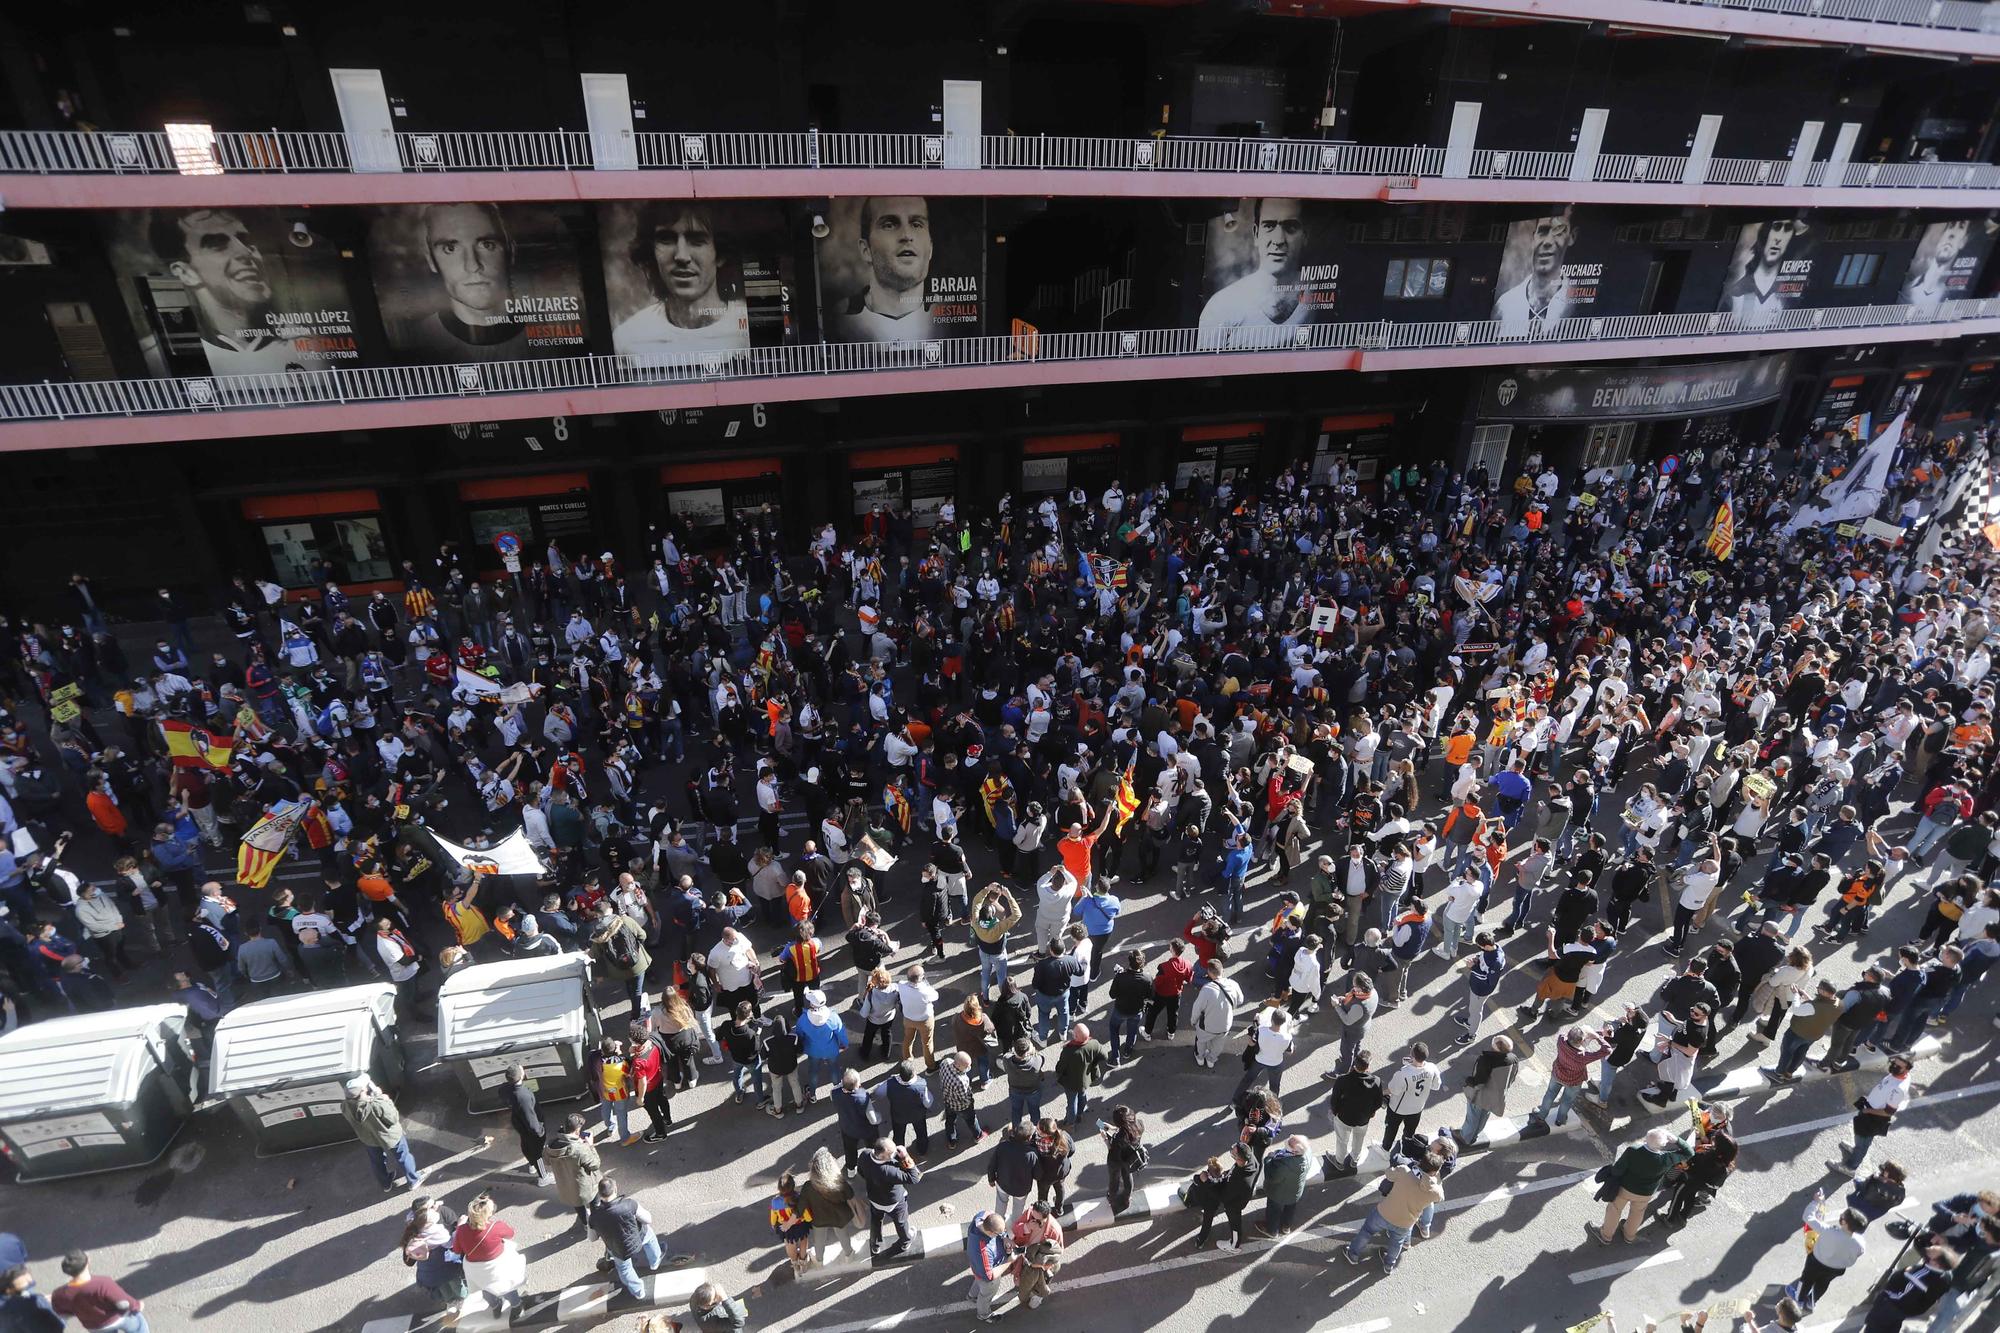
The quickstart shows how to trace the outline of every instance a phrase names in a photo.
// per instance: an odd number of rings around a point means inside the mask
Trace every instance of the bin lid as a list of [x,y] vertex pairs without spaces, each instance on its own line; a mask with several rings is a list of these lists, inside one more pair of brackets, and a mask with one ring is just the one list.
[[146,1075],[157,1067],[170,1043],[177,1040],[187,1018],[184,1005],[160,1004],[54,1019],[25,1026],[0,1038],[0,1121],[31,1117],[48,1112],[124,1104],[136,1100]]
[[584,1039],[589,997],[589,957],[579,952],[472,965],[451,972],[437,992],[439,1059],[460,1058]]
[[368,1071],[378,1028],[394,1024],[394,987],[387,983],[372,983],[252,1002],[230,1011],[217,1023],[211,1045],[209,1092],[216,1097],[256,1092],[286,1084],[325,1081]]

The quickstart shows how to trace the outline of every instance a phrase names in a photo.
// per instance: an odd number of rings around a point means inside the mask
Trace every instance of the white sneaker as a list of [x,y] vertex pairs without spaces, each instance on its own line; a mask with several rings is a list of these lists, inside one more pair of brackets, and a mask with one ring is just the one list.
[[713,1066],[722,1064],[723,1060],[721,1056],[717,1055],[708,1055],[701,1058],[701,1064],[708,1066]]
[[1032,1295],[1027,1298],[1026,1303],[1027,1308],[1032,1309],[1038,1308],[1043,1302],[1043,1298],[1039,1295]]
[[1227,1251],[1233,1251],[1238,1248],[1237,1243],[1232,1240],[1227,1238],[1217,1240],[1216,1245],[1216,1249]]
[[1146,1042],[1151,1042],[1153,1039],[1151,1033],[1141,1027],[1138,1034],[1140,1040]]

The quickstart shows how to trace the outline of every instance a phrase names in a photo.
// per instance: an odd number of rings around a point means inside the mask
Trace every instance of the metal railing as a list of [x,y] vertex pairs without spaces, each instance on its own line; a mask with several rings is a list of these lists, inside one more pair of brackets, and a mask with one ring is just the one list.
[[1931,326],[2000,318],[2000,297],[1923,306],[1861,306],[1789,311],[1767,322],[1743,320],[1727,312],[1569,318],[1552,324],[1517,325],[1501,321],[1349,322],[1288,328],[1170,329],[978,336],[911,343],[825,343],[709,352],[683,357],[604,355],[505,362],[223,376],[0,385],[0,422],[153,415],[448,398],[474,400],[491,395],[892,371],[1004,366],[1008,364],[1268,353],[1513,347],[1533,343],[1574,343],[1586,357],[1590,344],[1621,340],[1697,339],[1726,334]]
[[1984,33],[2000,33],[2000,9],[1978,0],[1672,0],[1676,3],[1821,19],[1828,19]]
[[[836,168],[946,170],[956,165],[989,170],[1161,172],[1283,176],[1330,175],[1369,177],[1400,189],[1445,176],[1443,148],[1286,140],[1186,137],[984,136],[975,161],[954,162],[962,147],[940,135],[796,132],[642,133],[605,143],[575,131],[503,133],[397,133],[358,140],[339,132],[218,132],[205,141],[156,133],[104,133],[0,130],[0,174],[228,174],[629,169],[678,171]],[[1847,163],[1838,184],[1855,189],[2000,189],[2000,166],[1986,163]],[[1470,156],[1468,179],[1570,180],[1576,156],[1568,151],[1477,149]],[[1599,183],[1680,184],[1689,172],[1687,156],[1619,153],[1599,156],[1589,178]],[[1701,184],[1784,187],[1792,165],[1786,160],[1714,158]],[[1814,161],[1797,185],[1823,185],[1830,164]]]

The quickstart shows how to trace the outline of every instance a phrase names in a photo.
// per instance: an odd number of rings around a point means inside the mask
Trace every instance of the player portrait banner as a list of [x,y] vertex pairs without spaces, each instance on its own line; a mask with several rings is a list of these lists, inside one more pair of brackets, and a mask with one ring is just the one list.
[[173,766],[226,770],[232,761],[235,742],[234,734],[219,736],[203,728],[183,722],[169,720],[159,723]]
[[1792,354],[1780,354],[1690,365],[1646,367],[1578,367],[1518,368],[1489,375],[1481,386],[1478,418],[1487,421],[1549,421],[1706,415],[1756,405],[1778,398],[1789,382]]
[[1207,226],[1201,304],[1196,321],[1203,349],[1287,346],[1295,339],[1290,330],[1345,318],[1340,302],[1340,257],[1335,246],[1341,232],[1334,207],[1292,198],[1267,197],[1237,199],[1210,218]]
[[1902,442],[1908,415],[1905,411],[1894,417],[1839,476],[1823,487],[1816,502],[1804,505],[1787,521],[1784,532],[1788,536],[1807,527],[1859,522],[1870,517],[1885,498],[1896,453]]
[[150,372],[156,375],[195,377],[351,368],[366,363],[339,242],[319,230],[323,217],[308,209],[198,207],[118,211],[106,219],[108,256]]
[[387,343],[404,361],[419,364],[453,364],[581,355],[588,352],[588,310],[578,257],[579,211],[535,204],[466,202],[369,209],[368,253]]
[[1897,302],[1931,310],[1946,300],[1968,299],[1976,295],[1976,282],[1984,259],[1991,250],[1999,224],[1991,213],[1982,216],[1954,218],[1933,222],[1924,229],[1898,292]]
[[525,703],[535,698],[542,688],[539,684],[528,682],[505,684],[462,667],[455,667],[454,691],[474,699],[494,702],[505,706]]
[[829,198],[822,213],[829,231],[816,245],[822,337],[827,341],[917,344],[936,339],[979,336],[986,331],[985,219],[983,199],[903,196]]
[[1460,598],[1470,605],[1482,605],[1492,600],[1502,592],[1502,584],[1455,574],[1453,581],[1454,588]]
[[1717,309],[1734,315],[1741,326],[1760,327],[1771,324],[1788,311],[1807,304],[1813,271],[1814,229],[1806,213],[1792,213],[1741,227]]
[[279,802],[244,834],[238,847],[237,883],[260,889],[266,887],[276,866],[290,848],[293,834],[305,815],[309,805],[305,801]]
[[1603,213],[1565,206],[1558,210],[1517,220],[1509,225],[1495,286],[1495,296],[1490,318],[1500,323],[1502,336],[1527,337],[1566,319],[1621,313],[1605,295],[1613,248],[1610,219]]
[[775,203],[653,200],[599,204],[597,216],[614,352],[662,363],[791,343],[798,339],[793,251],[783,206]]

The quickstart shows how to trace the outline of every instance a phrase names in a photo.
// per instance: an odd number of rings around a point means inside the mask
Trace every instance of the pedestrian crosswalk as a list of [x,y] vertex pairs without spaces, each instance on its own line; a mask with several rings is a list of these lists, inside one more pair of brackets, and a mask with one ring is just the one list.
[[[964,1229],[956,1224],[915,1228],[912,1245],[892,1259],[873,1260],[865,1232],[821,1248],[817,1256],[820,1271],[899,1266],[938,1255],[963,1254]],[[1094,1231],[1117,1223],[1169,1216],[1184,1209],[1177,1184],[1161,1183],[1135,1189],[1127,1209],[1114,1216],[1106,1199],[1074,1197],[1064,1228],[1072,1233]],[[1486,1152],[1521,1141],[1581,1131],[1587,1121],[1577,1112],[1560,1125],[1552,1125],[1532,1116],[1492,1115],[1486,1122],[1477,1144],[1467,1149]],[[1697,1079],[1693,1086],[1694,1095],[1705,1102],[1731,1101],[1776,1086],[1753,1065]],[[1620,1132],[1636,1132],[1635,1126],[1658,1117],[1685,1117],[1682,1103],[1672,1102],[1657,1110],[1642,1105],[1637,1115],[1620,1127]],[[1358,1175],[1387,1168],[1388,1154],[1377,1144],[1367,1144],[1357,1161]],[[1911,1056],[1919,1060],[1941,1049],[1936,1037],[1924,1036],[1912,1047]],[[1861,1051],[1859,1073],[1887,1066],[1885,1053]],[[1307,1164],[1306,1184],[1326,1183],[1321,1158],[1315,1153]],[[1809,1066],[1801,1077],[1824,1077]]]
[[[525,1295],[518,1309],[510,1310],[475,1292],[462,1304],[453,1326],[457,1333],[502,1333],[560,1325],[588,1326],[621,1314],[685,1304],[706,1280],[706,1269],[692,1268],[640,1276],[643,1298],[637,1301],[608,1282],[580,1284],[553,1291]],[[370,1320],[361,1326],[361,1333],[410,1333],[433,1322],[428,1318],[413,1315]]]

